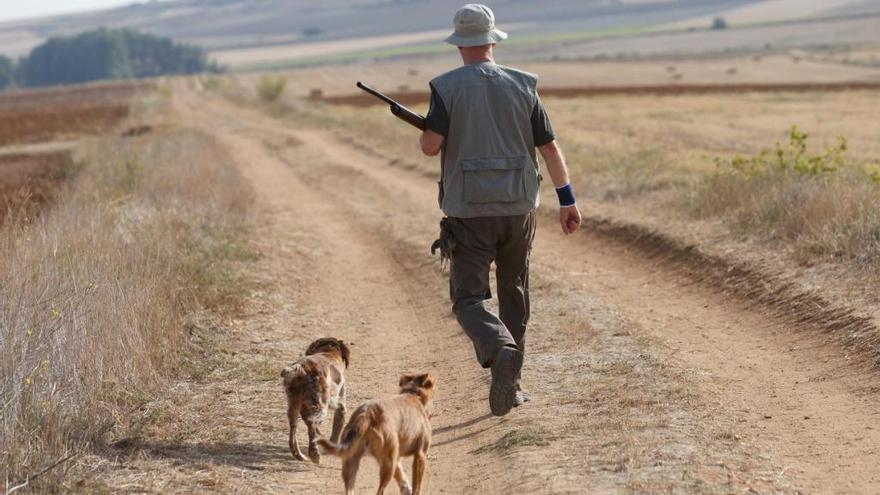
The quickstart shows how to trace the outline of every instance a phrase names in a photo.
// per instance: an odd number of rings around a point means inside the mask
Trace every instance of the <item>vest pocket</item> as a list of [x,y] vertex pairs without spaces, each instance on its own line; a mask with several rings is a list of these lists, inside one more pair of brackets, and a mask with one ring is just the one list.
[[503,203],[518,202],[526,199],[526,193],[524,179],[524,169],[530,162],[529,157],[516,157],[514,158],[495,158],[462,160],[461,165],[464,178],[464,199],[466,203],[476,204],[485,203]]

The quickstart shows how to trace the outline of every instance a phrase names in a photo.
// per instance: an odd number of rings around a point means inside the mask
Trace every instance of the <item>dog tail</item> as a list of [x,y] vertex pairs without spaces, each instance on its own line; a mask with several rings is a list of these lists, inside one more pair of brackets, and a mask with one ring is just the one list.
[[323,438],[319,439],[317,443],[324,453],[347,459],[355,452],[360,450],[365,440],[365,437],[370,428],[371,421],[367,414],[360,414],[353,417],[343,432],[342,440],[337,444]]
[[286,367],[281,371],[281,377],[283,378],[285,383],[289,383],[296,378],[304,376],[306,374],[305,370],[301,364],[296,363]]

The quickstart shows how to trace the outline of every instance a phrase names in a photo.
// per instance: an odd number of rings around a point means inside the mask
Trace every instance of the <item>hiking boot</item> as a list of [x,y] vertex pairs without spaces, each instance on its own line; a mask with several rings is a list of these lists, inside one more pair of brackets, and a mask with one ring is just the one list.
[[515,395],[515,399],[513,407],[518,407],[530,401],[530,397],[521,391],[517,391]]
[[492,377],[489,400],[492,414],[496,416],[506,415],[514,406],[516,401],[517,381],[523,362],[523,354],[517,349],[510,347],[503,347],[497,351],[491,366],[491,373]]

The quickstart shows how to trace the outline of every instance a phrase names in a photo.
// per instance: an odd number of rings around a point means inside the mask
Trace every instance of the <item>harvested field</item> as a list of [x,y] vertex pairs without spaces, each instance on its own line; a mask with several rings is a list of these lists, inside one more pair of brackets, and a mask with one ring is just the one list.
[[[639,96],[665,96],[750,93],[792,93],[843,92],[859,90],[880,90],[880,82],[865,82],[763,84],[757,83],[727,84],[684,84],[662,85],[602,86],[578,87],[545,87],[540,90],[542,97],[572,98],[622,95]],[[314,98],[320,101],[332,104],[358,106],[385,105],[372,95],[361,93],[347,95],[319,97]],[[393,92],[384,93],[405,105],[425,104],[429,101],[430,93],[426,91]]]
[[141,83],[123,82],[88,85],[54,89],[17,91],[0,93],[0,146],[19,143],[29,143],[72,138],[86,134],[96,134],[109,131],[130,115],[132,99],[140,93],[155,89],[152,83]]
[[[697,56],[670,56],[631,60],[568,60],[550,61],[510,59],[501,46],[498,50],[499,61],[540,75],[539,87],[542,92],[559,88],[612,88],[645,85],[661,87],[670,86],[731,86],[755,84],[761,86],[807,86],[814,84],[876,83],[880,78],[880,67],[856,63],[878,52],[866,49],[862,51],[806,52],[796,56],[786,53],[771,53],[751,55],[733,54],[708,58]],[[360,80],[386,92],[405,93],[426,93],[429,78],[456,67],[455,53],[451,52],[439,60],[419,63],[407,60],[390,61],[371,64],[356,64],[334,67],[316,67],[280,72],[288,81],[288,95],[307,98],[312,90],[319,90],[328,97],[341,97],[357,93],[354,82]],[[234,76],[247,84],[252,84],[256,76],[242,74]],[[853,62],[845,65],[840,62],[845,59]]]
[[[733,24],[745,24],[813,17],[826,12],[860,3],[859,0],[768,0],[723,11],[716,13],[715,17],[721,17]],[[701,17],[678,22],[671,25],[675,27],[704,27],[710,25],[714,17]]]

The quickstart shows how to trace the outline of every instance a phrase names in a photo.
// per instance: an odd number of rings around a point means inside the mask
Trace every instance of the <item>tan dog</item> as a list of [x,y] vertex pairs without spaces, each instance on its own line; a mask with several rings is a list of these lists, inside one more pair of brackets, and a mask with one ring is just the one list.
[[283,369],[281,373],[288,403],[289,435],[289,448],[295,459],[306,461],[296,442],[297,415],[301,416],[308,428],[309,444],[309,456],[313,462],[320,463],[320,457],[316,443],[320,435],[319,426],[326,416],[329,408],[335,409],[335,413],[331,438],[337,442],[345,420],[346,398],[344,372],[349,363],[349,348],[341,341],[334,338],[322,338],[313,342],[306,350],[306,357]]
[[[341,457],[343,461],[342,473],[347,495],[354,494],[355,480],[361,458],[368,451],[380,464],[380,482],[378,494],[382,495],[393,475],[397,482],[403,495],[419,495],[425,474],[427,453],[431,440],[431,426],[426,408],[434,396],[434,377],[430,374],[402,376],[399,383],[400,394],[391,398],[373,399],[359,406],[346,426],[340,444],[322,439],[317,442],[325,452]],[[412,473],[413,484],[411,489],[400,462],[400,457],[414,456]]]

